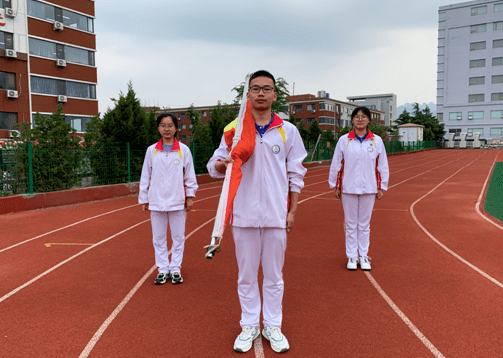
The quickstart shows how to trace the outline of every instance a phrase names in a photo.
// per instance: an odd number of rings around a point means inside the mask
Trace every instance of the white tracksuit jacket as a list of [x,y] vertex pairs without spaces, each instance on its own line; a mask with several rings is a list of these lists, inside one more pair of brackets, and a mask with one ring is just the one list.
[[[304,185],[303,179],[307,170],[302,163],[307,154],[297,128],[289,122],[284,122],[276,114],[272,123],[261,139],[259,132],[255,132],[256,140],[254,153],[242,167],[243,176],[234,200],[232,225],[237,227],[286,228],[286,222],[289,199],[289,191],[300,193]],[[216,170],[214,165],[219,160],[223,160],[228,157],[229,149],[226,143],[224,135],[219,146],[208,163],[207,168],[210,175],[215,178],[226,177]],[[235,121],[226,127],[225,132],[235,125]]]
[[149,210],[160,211],[175,211],[184,209],[185,205],[185,197],[194,197],[198,187],[196,179],[192,156],[190,150],[185,144],[181,143],[175,137],[175,142],[172,148],[169,152],[165,152],[162,146],[162,139],[157,143],[152,145],[147,149],[143,166],[140,182],[139,203],[142,204],[149,203]]
[[382,139],[369,131],[365,140],[361,143],[356,137],[354,131],[351,132],[341,137],[337,143],[330,169],[329,178],[329,184],[330,188],[341,188],[341,192],[347,194],[376,194],[378,189],[388,190],[389,172],[386,151]]

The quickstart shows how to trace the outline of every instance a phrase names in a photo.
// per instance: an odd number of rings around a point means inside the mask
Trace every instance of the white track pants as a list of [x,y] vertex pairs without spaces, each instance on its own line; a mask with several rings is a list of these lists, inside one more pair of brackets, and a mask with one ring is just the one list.
[[238,281],[238,293],[242,312],[240,321],[241,327],[248,326],[259,326],[260,320],[261,305],[258,281],[258,271],[261,262],[264,276],[263,287],[263,310],[264,326],[281,326],[282,320],[282,303],[284,288],[284,284],[282,271],[284,262],[287,239],[286,229],[276,228],[247,228],[233,227],[233,235],[235,243],[237,261],[239,270]]
[[342,194],[341,200],[343,205],[345,226],[346,252],[348,258],[356,258],[359,256],[367,256],[369,248],[370,226],[370,222],[373,208],[375,201],[375,194],[355,195],[357,194]]
[[[180,272],[183,256],[185,240],[185,225],[187,213],[186,210],[181,210],[177,211],[162,212],[158,211],[150,211],[153,237],[153,244],[155,252],[155,262],[158,267],[158,271],[163,273],[174,272]],[[168,221],[172,239],[172,250],[171,263],[169,259],[167,244],[167,231]]]

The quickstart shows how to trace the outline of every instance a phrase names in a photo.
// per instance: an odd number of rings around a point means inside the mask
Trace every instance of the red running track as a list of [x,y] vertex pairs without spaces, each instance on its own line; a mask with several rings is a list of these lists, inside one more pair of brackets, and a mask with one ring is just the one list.
[[[284,321],[282,330],[290,341],[291,350],[283,355],[294,357],[479,357],[500,356],[503,297],[503,223],[483,217],[477,207],[494,163],[503,159],[497,150],[437,150],[389,158],[391,173],[390,188],[375,206],[371,226],[372,272],[347,272],[342,221],[342,207],[328,187],[328,167],[311,168],[307,173],[294,228],[289,237],[285,269]],[[209,243],[221,184],[207,184],[198,191],[194,209],[188,216],[182,285],[156,285],[149,216],[137,203],[137,196],[0,216],[2,230],[0,244],[0,357],[180,357],[275,356],[266,339],[257,341],[254,349],[244,354],[235,353],[231,348],[238,333],[240,312],[237,290],[237,269],[232,238],[228,229],[222,244],[224,249],[211,261],[204,259],[203,246]]]

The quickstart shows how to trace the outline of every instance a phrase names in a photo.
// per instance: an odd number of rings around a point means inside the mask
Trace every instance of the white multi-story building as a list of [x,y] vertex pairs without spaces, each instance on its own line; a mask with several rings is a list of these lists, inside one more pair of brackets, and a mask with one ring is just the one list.
[[370,109],[381,111],[385,113],[384,118],[384,123],[388,126],[393,125],[397,117],[397,96],[392,93],[388,94],[383,94],[346,97],[350,102],[354,102],[358,106],[364,106]]
[[437,116],[440,122],[445,124],[446,136],[450,133],[467,133],[468,137],[473,137],[473,133],[480,133],[482,138],[502,139],[503,135],[503,1],[478,0],[439,7],[438,48],[437,91]]

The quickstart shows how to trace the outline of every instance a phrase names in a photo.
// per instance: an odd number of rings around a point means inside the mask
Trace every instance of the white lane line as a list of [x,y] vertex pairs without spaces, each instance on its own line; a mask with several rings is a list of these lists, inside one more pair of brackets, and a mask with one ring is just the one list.
[[380,294],[393,310],[420,340],[432,353],[435,357],[440,358],[446,358],[442,354],[421,332],[408,318],[389,297],[379,285],[369,272],[365,271],[367,277]]
[[478,214],[483,218],[493,225],[503,230],[503,226],[500,225],[495,222],[494,222],[486,216],[480,211],[480,206],[482,199],[482,198],[485,193],[485,189],[493,171],[496,162],[499,154],[498,152],[493,163],[488,173],[488,175],[481,191],[477,202],[475,206],[475,208]]
[[13,295],[29,285],[55,270],[61,266],[81,255],[114,238],[146,222],[150,221],[150,219],[146,219],[148,220],[143,221],[132,226],[97,243],[91,246],[63,261],[42,273],[31,280],[22,285],[0,298],[0,303]]
[[[147,271],[147,272],[126,296],[122,301],[115,309],[112,313],[105,321],[98,330],[93,336],[84,349],[78,358],[87,358],[96,344],[103,334],[108,327],[125,306],[142,285],[145,281],[153,272],[157,267],[155,264],[154,266]],[[216,218],[212,218],[194,230],[186,236],[185,241],[189,239],[193,234],[215,219]],[[170,254],[171,250],[167,253]]]
[[259,335],[254,341],[255,358],[265,358],[264,352],[263,349],[263,342],[261,336],[261,334],[259,334]]
[[410,212],[413,219],[416,223],[423,231],[426,235],[441,247],[453,256],[489,280],[498,286],[503,288],[503,284],[486,273],[457,254],[442,243],[438,240],[421,224],[417,218],[414,213],[414,206],[420,201],[430,194],[448,180],[480,158],[480,157],[461,168],[453,174],[440,183],[435,187],[427,193],[413,203],[410,208]]
[[[21,245],[37,239],[59,231],[63,230],[82,223],[90,220],[94,219],[129,208],[141,205],[142,204],[136,204],[128,206],[122,208],[111,211],[94,216],[74,223],[57,229],[51,231],[26,240],[22,242],[18,243],[6,248],[0,250],[0,253]],[[198,202],[212,198],[221,196],[219,195],[216,195],[201,199],[195,201],[193,202]]]
[[24,241],[11,246],[0,250],[0,253],[26,243],[42,237],[68,228],[79,224],[93,219],[113,213],[129,208],[140,205],[141,204],[136,204],[128,206],[122,208],[111,211],[94,216],[74,223],[48,232]]

